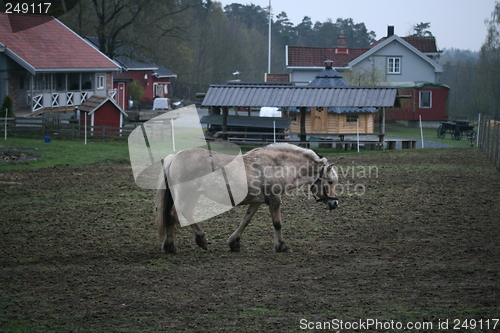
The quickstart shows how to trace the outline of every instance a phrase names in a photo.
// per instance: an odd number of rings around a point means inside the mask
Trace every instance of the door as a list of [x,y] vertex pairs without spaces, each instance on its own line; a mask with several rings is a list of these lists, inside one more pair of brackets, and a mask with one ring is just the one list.
[[312,107],[311,109],[312,127],[312,132],[315,133],[328,133],[328,115],[327,108],[325,107]]
[[115,100],[120,107],[124,110],[126,110],[126,98],[125,83],[119,81],[117,91],[117,95],[115,98]]

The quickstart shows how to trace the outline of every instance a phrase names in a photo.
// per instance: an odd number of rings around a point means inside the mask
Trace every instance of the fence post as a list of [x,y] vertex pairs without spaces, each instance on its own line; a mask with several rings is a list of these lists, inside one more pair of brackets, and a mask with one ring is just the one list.
[[499,121],[495,121],[493,139],[493,153],[492,160],[496,165],[497,163],[497,162],[499,154],[499,141],[500,123]]

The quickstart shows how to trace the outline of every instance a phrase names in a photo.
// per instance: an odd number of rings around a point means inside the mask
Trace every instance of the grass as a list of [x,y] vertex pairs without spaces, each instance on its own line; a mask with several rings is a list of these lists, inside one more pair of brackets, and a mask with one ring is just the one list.
[[[386,124],[386,137],[397,138],[403,138],[414,139],[421,140],[421,135],[420,128],[416,127],[416,128],[404,126],[397,124]],[[437,129],[433,128],[423,128],[423,134],[424,140],[427,140],[448,145],[449,145],[455,148],[465,148],[470,146],[465,133],[461,141],[452,140],[450,134],[446,134],[445,138],[441,139],[437,138]]]
[[[50,143],[45,143],[42,138],[9,137],[5,140],[0,141],[0,151],[22,152],[29,155],[34,155],[38,158],[22,163],[0,163],[0,170],[30,168],[51,167],[57,165],[79,165],[105,162],[128,161],[130,160],[127,141],[104,142],[88,142],[86,146],[82,141],[74,141],[53,139]],[[420,140],[420,129],[394,124],[386,124],[387,137],[398,138],[407,138]],[[423,128],[424,139],[449,145],[456,148],[462,148],[469,147],[469,143],[465,137],[460,141],[452,140],[449,134],[443,139],[438,139],[436,133],[436,129]],[[349,154],[355,152],[350,150],[348,151],[343,150],[339,152],[335,149],[313,147],[317,152],[323,155],[342,154]],[[254,148],[253,146],[240,146],[241,150],[243,154]]]
[[98,163],[108,161],[129,161],[129,155],[127,142],[88,142],[86,146],[82,141],[53,140],[49,143],[45,143],[43,139],[11,137],[6,140],[0,142],[0,151],[21,152],[30,155],[38,156],[35,160],[31,160],[24,163],[0,163],[0,170],[13,169],[51,167],[57,165],[76,165]]

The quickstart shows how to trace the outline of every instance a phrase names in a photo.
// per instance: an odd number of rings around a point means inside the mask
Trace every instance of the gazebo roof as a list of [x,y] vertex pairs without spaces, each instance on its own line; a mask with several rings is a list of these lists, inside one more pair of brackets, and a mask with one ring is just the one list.
[[212,85],[208,90],[202,104],[203,106],[232,107],[238,106],[253,107],[393,107],[396,101],[397,87],[302,87],[280,86],[248,86]]

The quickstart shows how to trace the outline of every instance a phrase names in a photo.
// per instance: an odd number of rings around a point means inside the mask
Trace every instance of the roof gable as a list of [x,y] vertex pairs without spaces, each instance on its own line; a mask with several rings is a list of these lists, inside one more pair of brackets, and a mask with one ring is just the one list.
[[382,44],[387,45],[387,40],[394,40],[396,37],[405,42],[421,53],[440,53],[437,49],[435,37],[401,37],[394,35],[390,37],[385,37],[379,40],[368,47],[364,48],[313,47],[299,46],[287,46],[286,49],[287,52],[286,59],[288,67],[323,67],[324,61],[330,58],[334,63],[334,67],[346,67],[354,60]]
[[423,60],[432,66],[436,72],[443,72],[443,68],[439,64],[435,62],[427,56],[412,45],[397,35],[394,35],[380,42],[380,41],[373,47],[368,51],[364,53],[360,56],[352,60],[348,65],[350,67],[354,66],[379,51],[393,42],[397,42],[414,53]]
[[[6,54],[12,58],[22,66],[33,74],[37,72],[50,71],[115,71],[120,68],[110,59],[92,46],[56,19],[50,17],[38,15],[0,13],[0,41],[6,48]],[[19,30],[27,25],[32,27],[27,29]]]
[[105,96],[92,95],[91,97],[90,97],[77,108],[81,111],[88,112],[89,114],[90,115],[97,111],[101,106],[108,102],[112,103],[124,116],[127,116],[127,113],[123,110],[116,104],[114,100],[109,97]]

